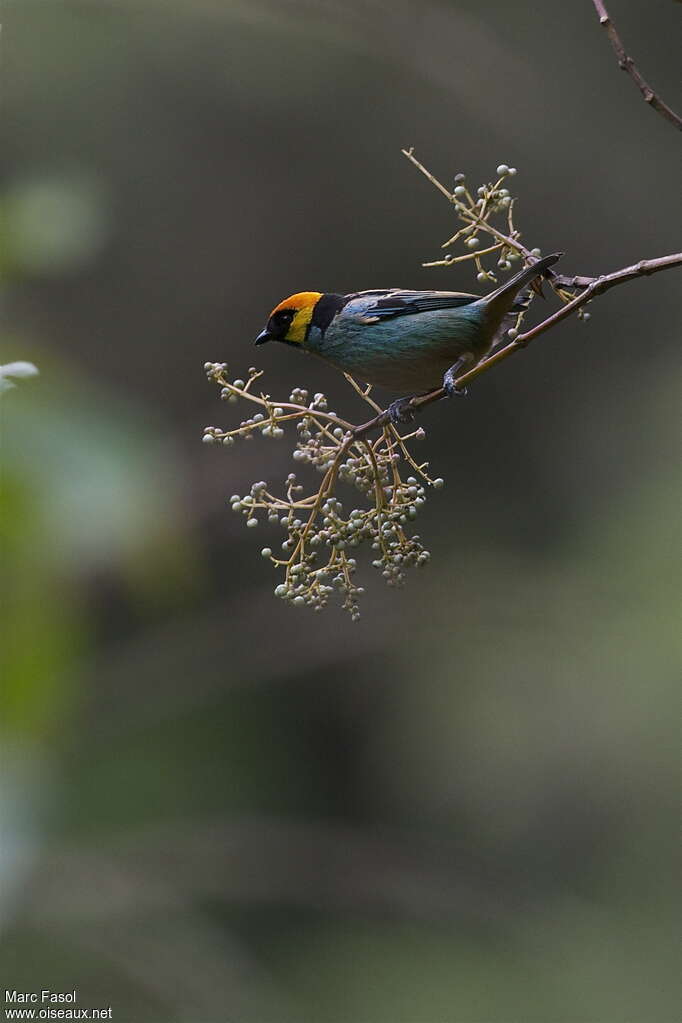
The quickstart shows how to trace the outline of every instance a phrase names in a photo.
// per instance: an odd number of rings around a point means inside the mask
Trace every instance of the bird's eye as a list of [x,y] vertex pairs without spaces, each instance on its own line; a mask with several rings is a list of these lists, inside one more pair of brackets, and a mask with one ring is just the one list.
[[289,309],[283,309],[273,314],[270,320],[269,329],[273,337],[278,338],[283,338],[286,334],[291,324],[295,314],[295,310]]

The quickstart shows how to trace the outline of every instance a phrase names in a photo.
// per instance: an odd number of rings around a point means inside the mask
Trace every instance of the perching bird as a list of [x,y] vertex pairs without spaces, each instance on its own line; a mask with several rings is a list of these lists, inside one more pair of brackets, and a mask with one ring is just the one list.
[[561,254],[552,254],[542,258],[519,272],[494,291],[484,297],[458,292],[385,290],[359,292],[346,295],[314,292],[297,293],[282,301],[271,313],[267,325],[254,342],[259,345],[271,340],[278,341],[317,355],[337,368],[365,382],[409,394],[391,404],[389,410],[394,423],[410,417],[409,401],[412,396],[443,386],[450,397],[456,392],[455,381],[459,374],[478,363],[503,337],[513,314],[527,303],[518,293],[558,260]]

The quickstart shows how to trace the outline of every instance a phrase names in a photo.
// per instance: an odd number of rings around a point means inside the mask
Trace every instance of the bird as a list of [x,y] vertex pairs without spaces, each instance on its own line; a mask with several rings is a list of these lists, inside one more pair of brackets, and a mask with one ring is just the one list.
[[530,297],[519,293],[561,258],[562,253],[554,253],[529,264],[492,292],[483,296],[459,292],[382,289],[343,294],[308,291],[292,295],[276,305],[254,343],[259,346],[272,340],[316,356],[366,384],[377,385],[403,395],[389,404],[388,413],[393,424],[408,422],[414,414],[411,398],[443,386],[447,397],[463,392],[456,387],[456,377],[482,360],[502,340],[520,310],[526,307]]

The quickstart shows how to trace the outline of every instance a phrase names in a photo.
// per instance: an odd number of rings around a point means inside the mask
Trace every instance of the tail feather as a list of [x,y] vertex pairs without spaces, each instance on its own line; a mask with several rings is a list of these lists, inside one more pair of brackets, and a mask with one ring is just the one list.
[[518,293],[515,297],[509,314],[514,314],[529,308],[533,295],[533,291],[530,287]]
[[485,297],[486,304],[501,305],[505,308],[511,308],[519,291],[560,259],[563,253],[556,253],[541,258],[531,265],[524,268],[494,291]]

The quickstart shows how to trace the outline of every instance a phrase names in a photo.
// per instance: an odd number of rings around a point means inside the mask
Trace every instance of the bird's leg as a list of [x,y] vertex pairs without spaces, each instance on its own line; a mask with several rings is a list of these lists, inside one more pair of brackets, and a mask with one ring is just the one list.
[[391,423],[396,426],[410,423],[414,418],[416,414],[416,409],[410,404],[414,395],[411,395],[394,400],[389,406],[387,410]]
[[470,355],[463,355],[445,373],[443,379],[443,387],[448,397],[459,396],[466,395],[467,391],[466,388],[458,388],[455,382],[458,375],[469,366],[473,360]]
[[[448,397],[467,395],[466,388],[457,388],[455,382],[458,375],[471,366],[475,360],[473,356],[467,353],[461,356],[444,374],[442,385]],[[414,419],[417,410],[411,405],[412,399],[431,392],[426,391],[419,394],[403,397],[392,402],[387,409],[392,425],[398,425],[410,423]]]

